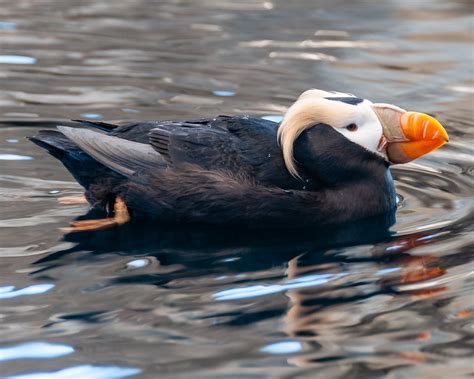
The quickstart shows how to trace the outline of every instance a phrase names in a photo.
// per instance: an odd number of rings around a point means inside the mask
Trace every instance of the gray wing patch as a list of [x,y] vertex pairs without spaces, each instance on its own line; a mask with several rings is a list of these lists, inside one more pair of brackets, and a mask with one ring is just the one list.
[[130,176],[142,169],[152,169],[163,168],[167,165],[162,156],[149,145],[130,141],[120,138],[84,129],[58,126],[58,130],[82,149],[86,153],[101,163],[118,173],[126,176]]

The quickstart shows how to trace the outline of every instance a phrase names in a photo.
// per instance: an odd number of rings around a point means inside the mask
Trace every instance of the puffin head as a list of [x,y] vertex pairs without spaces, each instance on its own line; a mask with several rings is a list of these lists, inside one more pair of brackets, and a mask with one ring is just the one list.
[[[415,112],[408,112],[394,105],[377,103],[348,94],[311,89],[303,93],[287,111],[278,129],[278,137],[287,169],[295,178],[301,178],[296,162],[305,167],[317,164],[306,160],[317,160],[322,164],[337,160],[348,168],[354,167],[359,159],[370,159],[382,161],[387,165],[407,163],[436,149],[448,142],[448,134],[437,120],[426,114]],[[298,144],[302,146],[298,151]]]

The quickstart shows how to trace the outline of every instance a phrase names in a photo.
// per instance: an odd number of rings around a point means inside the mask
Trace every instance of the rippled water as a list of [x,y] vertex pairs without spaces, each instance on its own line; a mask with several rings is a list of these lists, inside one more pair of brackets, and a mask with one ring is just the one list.
[[[85,0],[70,2],[55,0],[0,0],[0,376],[11,378],[318,378],[446,378],[472,377],[474,370],[473,236],[474,40],[473,2],[469,1],[325,1],[211,1]],[[78,236],[63,236],[59,228],[88,211],[86,207],[58,205],[57,196],[80,193],[79,187],[59,163],[23,138],[39,129],[77,118],[121,120],[146,119],[178,119],[225,114],[249,114],[278,120],[297,94],[310,87],[351,92],[369,99],[435,115],[446,127],[452,140],[446,147],[416,162],[393,170],[401,202],[394,225],[391,219],[305,233],[275,234],[260,232],[158,228],[152,225],[135,225]]]

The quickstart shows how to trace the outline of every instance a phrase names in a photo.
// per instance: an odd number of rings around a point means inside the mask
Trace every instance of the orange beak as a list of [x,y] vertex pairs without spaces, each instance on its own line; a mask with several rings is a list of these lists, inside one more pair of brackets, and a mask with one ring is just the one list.
[[400,117],[398,126],[392,124],[391,130],[384,130],[384,135],[386,139],[385,151],[388,158],[391,163],[396,164],[406,163],[422,156],[441,147],[449,141],[448,134],[441,124],[434,118],[426,114],[414,112],[403,112]]

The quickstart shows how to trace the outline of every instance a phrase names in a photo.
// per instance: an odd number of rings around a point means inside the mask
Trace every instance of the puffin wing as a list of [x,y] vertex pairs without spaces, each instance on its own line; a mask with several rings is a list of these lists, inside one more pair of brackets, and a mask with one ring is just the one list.
[[150,131],[149,138],[149,142],[153,148],[165,158],[169,166],[180,168],[186,165],[196,165],[208,170],[223,169],[233,170],[236,169],[241,170],[244,165],[241,154],[238,138],[227,132],[217,130],[202,128],[196,128],[190,129],[181,127],[173,128],[156,128]]
[[58,130],[78,146],[82,150],[96,160],[116,172],[128,177],[141,170],[151,170],[167,166],[162,156],[151,147],[150,145],[131,141],[105,134],[100,133],[85,129],[58,126]]
[[252,176],[272,155],[276,156],[280,152],[276,140],[276,123],[264,120],[242,117],[228,117],[224,120],[220,118],[218,127],[210,127],[206,125],[195,126],[191,128],[184,125],[177,125],[173,128],[167,127],[158,127],[151,130],[149,134],[149,144],[165,158],[170,166],[179,167],[188,164],[197,165],[205,169],[214,170],[224,170],[236,173],[244,172]]
[[108,122],[85,120],[72,120],[80,123],[85,126],[95,128],[107,133],[107,134],[132,141],[142,143],[148,143],[148,134],[152,129],[157,128],[173,130],[177,127],[188,128],[201,128],[203,127],[215,129],[225,129],[225,121],[232,117],[226,116],[219,116],[215,118],[205,118],[186,121],[147,121],[129,122],[119,125]]

